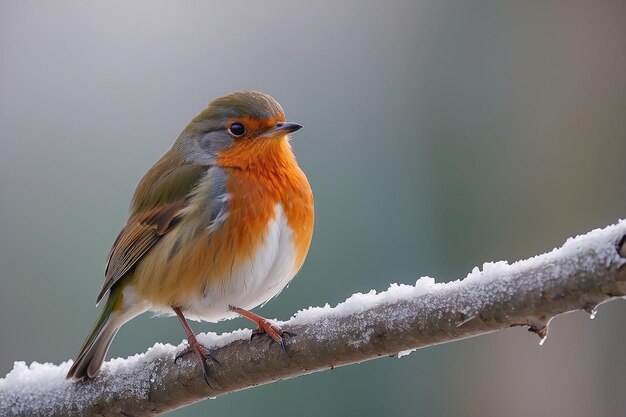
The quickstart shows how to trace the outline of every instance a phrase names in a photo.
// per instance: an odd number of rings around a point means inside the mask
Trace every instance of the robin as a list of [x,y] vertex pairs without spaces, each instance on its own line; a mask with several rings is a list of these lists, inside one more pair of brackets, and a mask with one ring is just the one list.
[[184,129],[172,147],[142,178],[132,199],[129,219],[114,242],[106,263],[104,283],[96,301],[109,296],[102,311],[66,377],[80,380],[94,377],[100,369],[113,338],[124,323],[148,310],[161,314],[176,314],[184,328],[189,345],[177,358],[194,350],[203,365],[205,381],[208,377],[207,360],[211,355],[197,340],[186,319],[216,321],[241,315],[257,323],[256,332],[265,332],[284,347],[283,331],[276,325],[250,311],[278,294],[292,279],[303,264],[312,238],[314,218],[313,195],[306,177],[298,165],[289,143],[289,135],[303,127],[299,124],[286,122],[282,107],[269,95],[254,91],[241,91],[216,99]]

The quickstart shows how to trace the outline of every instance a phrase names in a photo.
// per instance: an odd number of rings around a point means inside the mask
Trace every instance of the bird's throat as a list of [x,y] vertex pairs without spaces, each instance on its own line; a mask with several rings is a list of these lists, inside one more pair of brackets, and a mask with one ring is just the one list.
[[217,166],[237,168],[245,170],[265,171],[269,173],[278,170],[285,170],[297,165],[296,161],[286,136],[278,138],[244,139],[236,142],[230,147],[220,152],[217,159]]

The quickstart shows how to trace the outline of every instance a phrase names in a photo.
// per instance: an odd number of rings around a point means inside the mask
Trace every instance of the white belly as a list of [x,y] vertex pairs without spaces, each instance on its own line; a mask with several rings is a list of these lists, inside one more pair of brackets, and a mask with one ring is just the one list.
[[231,272],[231,276],[220,280],[214,280],[215,284],[210,284],[203,293],[191,300],[185,309],[185,316],[190,319],[216,322],[222,319],[238,316],[228,311],[230,305],[249,310],[268,301],[279,293],[290,281],[294,277],[295,248],[292,240],[291,231],[281,205],[277,204],[273,221],[268,225],[263,242],[252,259]]

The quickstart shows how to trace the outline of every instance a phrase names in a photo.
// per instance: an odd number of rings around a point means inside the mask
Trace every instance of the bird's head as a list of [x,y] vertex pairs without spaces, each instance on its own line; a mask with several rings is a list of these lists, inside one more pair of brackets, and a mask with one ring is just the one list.
[[241,91],[213,100],[206,109],[196,116],[180,135],[173,149],[181,153],[184,163],[225,166],[244,168],[263,162],[265,158],[274,157],[287,151],[291,156],[287,136],[303,127],[299,124],[285,121],[284,111],[278,102],[269,95],[255,91]]

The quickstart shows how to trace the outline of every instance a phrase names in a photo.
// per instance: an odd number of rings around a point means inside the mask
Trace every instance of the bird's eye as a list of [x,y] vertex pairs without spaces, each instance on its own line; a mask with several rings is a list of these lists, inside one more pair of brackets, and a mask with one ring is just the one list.
[[229,130],[231,134],[238,137],[244,135],[245,131],[245,127],[240,123],[234,123],[230,126]]

